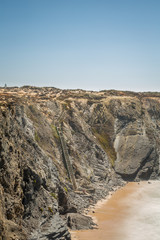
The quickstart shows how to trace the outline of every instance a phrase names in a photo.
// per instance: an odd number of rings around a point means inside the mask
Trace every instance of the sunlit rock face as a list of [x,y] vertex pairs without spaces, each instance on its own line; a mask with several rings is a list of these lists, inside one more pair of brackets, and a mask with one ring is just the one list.
[[[160,125],[160,93],[139,93],[112,91],[91,92],[80,90],[63,90],[52,88],[21,87],[23,88],[0,88],[0,204],[0,237],[7,240],[40,239],[70,239],[67,225],[82,228],[87,224],[86,228],[94,227],[91,220],[79,215],[83,209],[106,195],[115,186],[123,184],[124,180],[131,181],[154,179],[159,175]],[[59,134],[63,135],[77,188],[75,192],[65,162],[64,151]],[[61,133],[56,129],[61,128]]]

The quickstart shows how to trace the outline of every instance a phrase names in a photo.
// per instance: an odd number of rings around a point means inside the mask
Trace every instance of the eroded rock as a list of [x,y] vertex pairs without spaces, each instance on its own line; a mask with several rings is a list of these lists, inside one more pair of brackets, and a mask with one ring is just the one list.
[[[21,87],[15,88],[0,89],[0,238],[10,240],[57,239],[70,240],[70,235],[66,224],[73,229],[94,228],[91,218],[81,215],[84,209],[106,196],[113,187],[124,184],[123,180],[134,181],[156,179],[159,174],[160,136],[160,93],[139,93],[112,91],[91,92],[80,90],[63,90],[52,88]],[[66,168],[63,149],[57,130],[57,123],[61,126],[63,136],[76,181],[77,189],[73,192],[73,187]]]

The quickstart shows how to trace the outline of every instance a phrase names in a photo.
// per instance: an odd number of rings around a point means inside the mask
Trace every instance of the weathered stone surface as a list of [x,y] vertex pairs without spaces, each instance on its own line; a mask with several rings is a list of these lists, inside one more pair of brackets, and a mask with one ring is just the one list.
[[117,136],[116,140],[115,141],[115,149],[117,153],[117,158],[115,164],[115,171],[120,174],[124,176],[131,175],[135,177],[136,174],[143,164],[147,161],[151,161],[150,156],[153,150],[153,145],[151,145],[147,136],[145,135],[135,135],[125,136],[121,135],[123,136]]
[[[89,219],[80,215],[85,208],[106,196],[113,187],[124,184],[124,180],[131,181],[154,179],[159,175],[160,137],[160,93],[138,93],[111,91],[91,92],[80,90],[73,91],[48,88],[22,87],[16,88],[0,89],[0,237],[7,240],[60,239],[70,240],[70,235],[67,228],[67,222],[73,228],[92,227]],[[75,177],[78,190],[74,191],[66,169],[61,143],[56,128],[57,121],[60,124]]]
[[76,229],[80,230],[81,229],[90,229],[95,228],[96,224],[93,221],[91,217],[85,216],[78,213],[71,213],[67,214],[68,221],[68,225],[71,229],[75,230]]
[[67,240],[71,240],[71,238],[70,233],[69,233],[67,228],[66,223],[65,221],[61,219],[58,213],[57,212],[54,216],[40,223],[38,228],[31,234],[31,237],[29,237],[29,240],[37,240],[38,238],[44,240],[54,240],[58,239],[62,240],[66,239]]

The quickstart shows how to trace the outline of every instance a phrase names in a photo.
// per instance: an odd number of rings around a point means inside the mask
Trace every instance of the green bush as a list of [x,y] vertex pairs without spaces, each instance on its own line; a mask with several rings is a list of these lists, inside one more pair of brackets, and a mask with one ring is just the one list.
[[50,193],[50,195],[56,199],[57,199],[57,195],[54,193]]
[[40,141],[40,139],[37,131],[35,131],[35,135],[34,138],[35,136],[35,141],[38,142]]
[[54,213],[52,208],[50,207],[48,207],[48,211],[52,213],[53,214]]
[[55,127],[52,123],[51,125],[53,136],[57,139],[59,139],[59,136],[57,131],[56,126]]
[[64,188],[64,189],[67,194],[68,190],[65,186]]

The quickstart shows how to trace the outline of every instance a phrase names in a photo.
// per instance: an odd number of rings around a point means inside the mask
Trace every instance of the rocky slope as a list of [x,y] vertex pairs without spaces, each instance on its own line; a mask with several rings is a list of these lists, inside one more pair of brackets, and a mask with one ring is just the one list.
[[[21,87],[23,88],[0,88],[0,239],[6,240],[67,239],[71,239],[67,228],[77,229],[94,227],[91,220],[81,214],[83,209],[103,197],[115,186],[121,185],[126,181],[134,181],[156,179],[159,175],[160,135],[160,93],[139,93],[112,91],[91,92],[80,90],[63,90],[52,88]],[[71,167],[67,168],[67,157]]]

